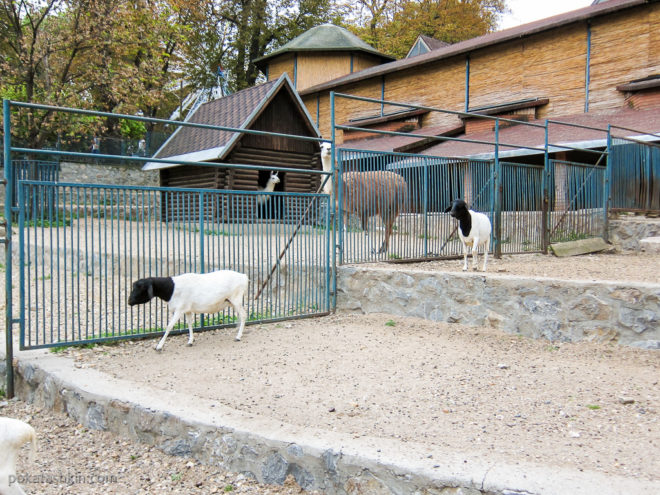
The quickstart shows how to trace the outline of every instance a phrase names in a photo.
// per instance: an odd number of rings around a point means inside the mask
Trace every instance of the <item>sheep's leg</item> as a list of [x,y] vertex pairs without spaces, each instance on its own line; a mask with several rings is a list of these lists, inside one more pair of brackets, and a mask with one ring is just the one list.
[[490,245],[490,238],[487,238],[484,244],[484,254],[483,271],[486,272],[487,263],[489,247]]
[[467,260],[468,252],[468,247],[466,243],[464,241],[463,243],[463,250],[464,262],[463,271],[467,271],[468,269],[468,264]]
[[192,322],[194,318],[194,317],[193,313],[186,313],[185,318],[188,322],[189,333],[189,337],[187,345],[192,347],[194,341],[193,328]]
[[231,303],[235,313],[238,315],[239,320],[238,329],[235,339],[236,341],[240,341],[242,336],[247,316],[247,313],[242,304],[242,293],[240,299],[236,300],[230,300],[229,302]]
[[478,269],[478,248],[480,241],[479,237],[475,237],[472,246],[471,250],[472,258],[472,265],[473,271],[477,271]]
[[155,348],[157,351],[161,351],[164,345],[166,339],[173,327],[178,322],[181,317],[181,313],[177,310],[173,315],[169,322],[165,332],[161,339]]

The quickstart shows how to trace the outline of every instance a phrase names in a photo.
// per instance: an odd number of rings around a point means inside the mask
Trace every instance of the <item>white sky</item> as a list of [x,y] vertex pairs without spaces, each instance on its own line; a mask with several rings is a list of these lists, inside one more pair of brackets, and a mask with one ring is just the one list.
[[575,10],[591,5],[594,0],[507,0],[506,2],[508,7],[512,12],[503,16],[500,22],[499,30],[505,29],[570,11]]

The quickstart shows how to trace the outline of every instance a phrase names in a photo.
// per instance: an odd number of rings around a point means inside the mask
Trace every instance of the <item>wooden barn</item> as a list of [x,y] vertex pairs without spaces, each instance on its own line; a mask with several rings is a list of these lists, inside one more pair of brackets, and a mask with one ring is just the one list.
[[[334,66],[329,58],[334,54],[310,43],[303,59],[299,53],[295,65],[291,54],[277,50],[265,57],[257,64],[268,78],[276,78],[284,71],[301,75],[325,62],[334,69],[330,71],[318,71],[314,85],[302,79],[296,87],[322,135],[330,135],[330,91],[463,112],[475,112],[527,121],[578,115],[658,108],[660,99],[660,2],[644,0],[609,0],[552,17],[449,45],[418,39],[408,58],[394,61],[384,60],[368,67]],[[429,135],[470,135],[489,123],[462,119],[456,115],[434,112],[414,113],[402,112],[400,107],[389,107],[352,100],[337,100],[335,120],[338,124],[392,130],[404,129],[428,131]],[[363,138],[338,131],[337,142]],[[317,27],[300,36],[308,38]],[[298,38],[289,44],[298,45]]]
[[[307,172],[311,170],[321,170],[319,143],[291,138],[180,126],[153,156],[158,159],[263,166],[259,170],[240,168],[154,162],[147,162],[143,170],[160,170],[160,186],[179,188],[201,188],[246,191],[257,191],[266,185],[271,174],[272,167],[299,168],[301,172],[279,171],[279,181],[274,191],[303,193],[316,192],[320,183],[320,176]],[[321,137],[287,75],[283,74],[277,79],[200,105],[186,121],[190,122],[241,129],[246,129],[309,137]],[[170,218],[174,212],[168,211]]]
[[307,88],[347,74],[356,73],[369,68],[393,61],[392,57],[379,52],[346,29],[332,24],[322,24],[311,29],[265,56],[254,60],[257,67],[264,72],[269,80],[278,79],[283,73],[288,73],[297,91],[301,91]]
[[[331,131],[330,92],[447,110],[454,113],[448,113],[340,98],[335,101],[334,123],[361,129],[336,130],[336,143],[340,148],[422,154],[448,158],[493,159],[493,147],[456,143],[436,138],[451,137],[493,142],[495,138],[493,121],[484,116],[543,125],[547,119],[563,122],[573,127],[550,125],[548,141],[596,151],[606,149],[605,135],[579,125],[607,128],[608,124],[625,128],[613,128],[614,137],[660,142],[660,2],[652,0],[608,0],[594,2],[590,6],[449,45],[419,36],[406,58],[357,69],[344,64],[342,75],[338,63],[328,72],[318,71],[313,86],[305,80],[296,87],[322,135],[329,136]],[[500,157],[516,163],[542,164],[543,152],[531,153],[522,146],[544,148],[545,136],[533,128],[509,122],[501,127],[500,143],[512,143],[515,147],[500,147]],[[330,65],[329,53],[320,46],[286,65],[286,53],[276,51],[264,58],[259,66],[269,78],[288,70],[290,74],[302,74],[326,62]],[[631,161],[629,156],[615,166],[621,168],[621,177],[640,176],[636,187],[650,198],[660,185],[660,178],[642,158]],[[594,152],[568,151],[560,147],[551,149],[551,159],[596,164],[601,155]],[[364,129],[418,134],[429,137],[380,136]],[[658,211],[658,201],[639,201],[635,209]],[[614,192],[629,190],[625,182],[612,184]]]

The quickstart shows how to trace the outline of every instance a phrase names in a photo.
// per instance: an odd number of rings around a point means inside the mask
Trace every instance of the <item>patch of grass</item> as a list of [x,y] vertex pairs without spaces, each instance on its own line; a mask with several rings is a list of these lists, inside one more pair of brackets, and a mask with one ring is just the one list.
[[549,352],[554,352],[559,350],[560,349],[559,346],[553,345],[549,345],[547,346],[546,346],[545,350]]
[[586,239],[592,237],[587,234],[573,231],[570,232],[566,231],[563,231],[556,233],[552,240],[553,243],[557,243],[564,242]]
[[384,324],[387,326],[393,327],[396,326],[396,322],[394,320],[390,319]]
[[598,410],[602,408],[598,405],[593,404],[589,404],[585,406],[591,410]]
[[[83,349],[91,349],[99,345],[116,345],[120,342],[116,341],[107,341],[103,342],[95,342],[76,344],[64,344],[60,346],[49,347],[49,352],[56,354],[61,352],[71,347],[75,347]],[[112,337],[117,337],[122,335],[121,333],[115,334],[107,333],[107,332],[97,336],[91,336],[86,339],[89,340]],[[123,335],[130,335],[128,332]]]
[[182,479],[182,475],[179,473],[175,473],[171,475],[171,480],[174,481],[180,481]]
[[71,218],[66,218],[64,219],[52,220],[48,219],[44,219],[30,220],[25,222],[25,225],[29,227],[56,227],[71,226]]
[[398,260],[402,258],[400,255],[393,253],[391,254],[389,254],[388,257],[390,259]]
[[234,489],[233,485],[229,484],[225,486],[224,489],[225,492],[232,492]]
[[4,388],[0,388],[0,398],[5,397],[6,393]]

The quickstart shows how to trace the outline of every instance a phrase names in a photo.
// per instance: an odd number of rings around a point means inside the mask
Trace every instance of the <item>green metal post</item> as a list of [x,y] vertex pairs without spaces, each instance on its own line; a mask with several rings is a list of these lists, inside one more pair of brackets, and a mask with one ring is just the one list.
[[[332,226],[332,241],[331,248],[333,281],[332,286],[332,307],[334,312],[336,308],[337,284],[337,246],[339,251],[339,259],[341,264],[343,256],[343,235],[338,231],[342,228],[341,221],[341,207],[336,205],[341,205],[341,191],[342,187],[341,180],[341,171],[335,171],[337,165],[336,154],[335,101],[335,91],[330,91],[331,142],[331,167],[332,175],[329,179],[334,185],[329,207],[334,210]],[[333,181],[336,175],[338,181]],[[339,243],[337,245],[337,239],[339,239]]]
[[609,227],[608,210],[611,200],[611,182],[612,172],[611,149],[612,145],[611,130],[611,124],[608,124],[607,133],[607,146],[606,167],[604,183],[604,196],[603,203],[604,201],[603,210],[603,238],[607,243],[609,239]]
[[501,236],[502,232],[501,223],[502,199],[502,170],[499,158],[499,119],[495,119],[495,201],[494,216],[493,220],[494,224],[494,257],[497,259],[501,259]]
[[550,164],[548,147],[549,135],[549,123],[546,118],[544,134],[545,132],[544,153],[544,168],[542,178],[542,192],[543,196],[542,201],[542,250],[544,254],[548,254],[549,242],[549,208],[550,204],[549,199],[550,169]]
[[5,281],[6,287],[5,291],[6,295],[6,300],[5,304],[6,312],[5,325],[6,347],[6,396],[11,399],[14,395],[13,350],[13,344],[12,327],[13,323],[12,300],[12,248],[11,239],[12,235],[11,228],[12,205],[13,199],[13,177],[11,155],[11,148],[10,101],[5,99],[3,105],[4,155],[5,206],[4,210],[5,242],[5,264],[6,274]]

